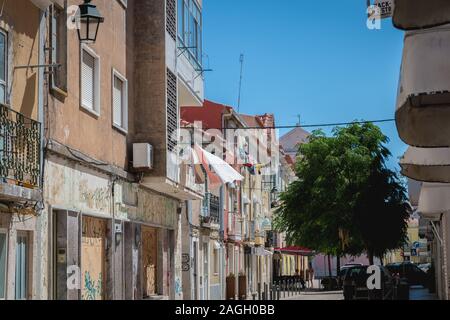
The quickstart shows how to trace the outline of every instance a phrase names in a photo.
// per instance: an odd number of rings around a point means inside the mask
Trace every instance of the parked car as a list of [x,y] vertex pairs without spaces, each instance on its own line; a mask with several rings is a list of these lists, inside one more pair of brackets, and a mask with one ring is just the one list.
[[358,266],[363,266],[363,264],[353,263],[348,263],[350,264],[346,264],[340,268],[340,270],[338,276],[337,275],[338,288],[341,289],[343,288],[343,282],[344,278],[348,271],[349,270],[353,267]]
[[427,288],[429,285],[428,277],[427,273],[422,270],[416,265],[410,262],[405,262],[403,263],[396,263],[387,265],[386,267],[392,274],[397,276],[402,279],[406,280],[410,286],[422,286]]
[[431,267],[431,263],[427,263],[423,264],[419,264],[418,267],[423,271],[426,273],[428,272]]
[[369,290],[367,283],[370,274],[367,273],[368,266],[357,265],[346,268],[345,275],[343,279],[343,291],[345,300],[394,300],[394,292],[395,280],[389,271],[384,267],[380,265],[381,277],[381,289]]

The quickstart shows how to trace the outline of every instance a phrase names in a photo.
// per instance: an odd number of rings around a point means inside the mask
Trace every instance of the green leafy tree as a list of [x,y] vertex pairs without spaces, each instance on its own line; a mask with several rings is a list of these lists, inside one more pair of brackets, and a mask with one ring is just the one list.
[[296,169],[297,180],[292,183],[286,192],[281,195],[281,205],[277,211],[274,225],[281,231],[286,232],[289,243],[307,246],[325,254],[339,256],[367,252],[373,263],[373,256],[381,256],[388,250],[400,247],[405,242],[407,223],[409,213],[405,188],[395,173],[386,167],[386,161],[391,154],[385,146],[388,140],[378,127],[371,124],[353,124],[344,128],[335,128],[331,137],[327,137],[322,131],[314,131],[308,143],[300,146]]

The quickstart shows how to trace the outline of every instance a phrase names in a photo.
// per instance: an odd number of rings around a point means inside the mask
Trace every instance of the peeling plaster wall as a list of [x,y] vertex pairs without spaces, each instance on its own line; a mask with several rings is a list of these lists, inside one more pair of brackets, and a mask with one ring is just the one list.
[[[132,183],[119,180],[115,182],[114,191],[114,201],[112,201],[112,180],[109,175],[56,155],[49,154],[46,163],[44,192],[46,203],[49,208],[68,210],[110,220],[113,216],[113,204],[116,223],[120,220],[126,222],[122,225],[125,235],[114,256],[108,258],[115,263],[115,269],[107,268],[116,281],[122,281],[122,276],[117,275],[122,272],[121,259],[117,255],[123,255],[124,266],[124,290],[118,283],[110,283],[108,290],[114,288],[114,298],[121,298],[123,293],[126,299],[140,299],[142,295],[142,275],[140,245],[136,246],[135,240],[136,226],[146,225],[158,228],[158,286],[162,290],[158,293],[174,299],[182,299],[182,281],[181,261],[182,243],[181,220],[177,212],[179,201],[136,186]],[[50,235],[46,233],[44,238],[48,239]],[[107,298],[113,297],[109,292]]]
[[47,220],[45,214],[38,217],[30,215],[21,215],[16,213],[6,212],[0,212],[0,228],[7,229],[8,245],[6,295],[7,300],[15,300],[15,265],[16,241],[18,232],[26,232],[29,238],[29,256],[30,262],[28,272],[28,299],[32,299],[36,300],[47,299],[47,290],[48,280],[45,271],[48,263],[46,247],[47,249],[47,243],[45,235],[45,231],[47,227]]

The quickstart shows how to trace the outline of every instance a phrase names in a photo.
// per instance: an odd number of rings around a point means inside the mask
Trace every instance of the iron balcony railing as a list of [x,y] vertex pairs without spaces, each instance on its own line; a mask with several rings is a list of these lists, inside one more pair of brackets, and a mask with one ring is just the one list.
[[33,188],[40,188],[40,160],[41,138],[41,124],[13,110],[6,105],[0,104],[0,182],[11,182],[24,187]]
[[248,221],[247,226],[247,233],[245,237],[247,241],[253,242],[255,239],[255,222],[253,221]]
[[209,223],[220,224],[220,201],[219,197],[211,193],[206,193],[203,201],[202,212],[202,216],[205,222]]
[[212,194],[209,194],[209,202],[210,214],[212,221],[218,224],[220,223],[220,201],[219,197]]

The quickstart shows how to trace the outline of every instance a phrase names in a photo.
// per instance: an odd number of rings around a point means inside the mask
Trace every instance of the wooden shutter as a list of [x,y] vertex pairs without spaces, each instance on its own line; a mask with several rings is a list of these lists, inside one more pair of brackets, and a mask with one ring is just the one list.
[[123,94],[124,86],[123,81],[116,76],[114,76],[113,79],[113,123],[121,127],[124,127],[123,114],[124,113],[123,106],[124,108]]
[[81,72],[81,87],[82,103],[84,107],[94,110],[95,108],[95,58],[83,49],[82,65]]

